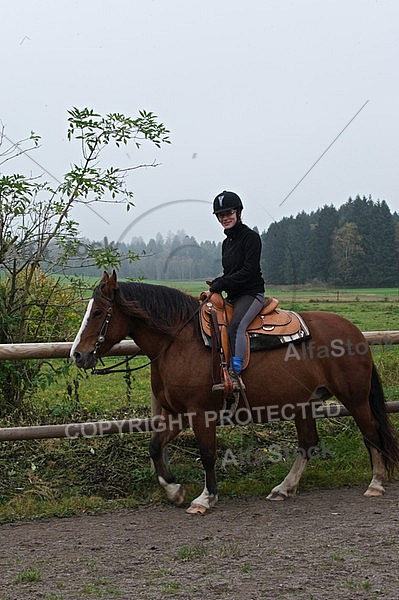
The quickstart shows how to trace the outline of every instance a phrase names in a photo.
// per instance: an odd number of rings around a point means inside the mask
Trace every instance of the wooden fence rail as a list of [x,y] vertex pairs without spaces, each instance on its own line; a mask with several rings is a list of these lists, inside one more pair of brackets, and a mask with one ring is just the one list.
[[[0,428],[0,441],[25,440],[51,438],[67,438],[74,439],[78,437],[93,437],[97,435],[104,435],[153,431],[161,421],[159,415],[146,419],[126,419],[122,421],[102,421],[26,427],[14,427]],[[0,360],[14,360],[64,358],[68,358],[72,346],[72,342],[56,342],[54,343],[11,344],[0,344]],[[382,345],[389,346],[399,344],[399,331],[372,331],[363,333],[366,339],[370,345]],[[127,356],[140,353],[140,348],[131,340],[124,340],[111,349],[107,356]],[[330,404],[318,408],[316,412],[318,418],[326,418],[348,416],[349,412],[340,404]],[[387,402],[386,406],[388,412],[399,412],[399,402]]]
[[[37,359],[68,358],[72,347],[72,342],[53,342],[49,343],[31,343],[9,344],[0,344],[0,360],[18,360]],[[112,347],[107,356],[126,356],[138,353],[141,349],[131,340],[125,340]]]
[[[72,342],[54,342],[50,343],[37,343],[15,344],[0,344],[0,360],[48,359],[55,358],[68,358],[72,346]],[[389,346],[399,344],[399,331],[378,331],[362,332],[369,344],[374,345],[384,345]],[[112,348],[107,356],[125,356],[135,354],[139,351],[139,347],[131,340],[124,340]]]
[[[80,437],[91,438],[97,436],[103,436],[113,434],[118,434],[144,432],[151,432],[156,430],[159,425],[162,425],[162,419],[159,415],[154,417],[142,419],[132,419],[105,421],[96,421],[55,425],[43,425],[27,427],[14,427],[0,428],[0,441],[30,440],[35,439],[65,438],[74,439]],[[316,418],[333,418],[337,417],[350,416],[350,414],[344,406],[337,404],[329,404],[318,407],[315,411]],[[392,413],[399,412],[399,402],[386,402],[387,412]]]

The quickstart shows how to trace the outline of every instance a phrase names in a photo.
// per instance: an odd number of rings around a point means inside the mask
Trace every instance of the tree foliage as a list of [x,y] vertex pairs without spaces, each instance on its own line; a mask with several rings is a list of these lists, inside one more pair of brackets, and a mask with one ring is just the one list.
[[[158,146],[169,142],[168,131],[152,112],[140,111],[136,119],[117,113],[102,116],[87,108],[69,110],[67,137],[70,141],[78,140],[80,147],[80,158],[65,175],[59,185],[55,186],[41,177],[5,172],[6,166],[19,155],[39,147],[40,137],[33,133],[16,144],[11,143],[4,133],[0,132],[0,234],[0,343],[12,343],[32,341],[54,341],[68,339],[71,334],[71,306],[75,305],[80,312],[81,291],[77,280],[71,279],[68,287],[60,274],[79,244],[79,225],[71,216],[75,205],[103,202],[123,202],[129,210],[133,205],[133,194],[127,184],[127,173],[145,165],[122,168],[104,164],[103,153],[107,145],[124,146],[132,141],[138,149],[145,140]],[[5,363],[0,363],[0,412],[13,408],[22,408],[24,395],[36,384],[39,364],[21,366],[17,363],[11,368]],[[123,258],[118,248],[111,247],[96,249],[88,247],[88,255],[97,268],[118,267]],[[126,259],[135,260],[137,255],[129,253]]]
[[361,259],[364,255],[364,251],[361,244],[362,238],[360,234],[356,223],[350,222],[345,222],[342,226],[334,230],[332,238],[333,256],[333,263],[335,267],[336,279],[336,284],[346,286],[351,285],[351,283],[356,276],[357,271],[361,265]]
[[337,210],[334,206],[325,206],[309,214],[301,213],[295,217],[291,216],[271,225],[268,230],[262,234],[263,246],[263,271],[267,281],[276,284],[304,284],[315,280],[331,285],[357,287],[387,287],[399,285],[398,257],[399,253],[398,214],[391,213],[386,201],[374,201],[370,198],[356,196],[355,200],[351,198]]

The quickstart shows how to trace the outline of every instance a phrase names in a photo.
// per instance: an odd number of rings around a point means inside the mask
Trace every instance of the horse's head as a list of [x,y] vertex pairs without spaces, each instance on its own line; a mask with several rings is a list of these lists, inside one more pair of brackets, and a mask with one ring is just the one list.
[[117,343],[127,336],[127,332],[120,317],[120,310],[115,302],[115,297],[118,287],[116,274],[114,270],[111,276],[106,271],[94,291],[77,335],[73,343],[70,354],[77,366],[86,369],[93,368],[99,358],[103,356]]

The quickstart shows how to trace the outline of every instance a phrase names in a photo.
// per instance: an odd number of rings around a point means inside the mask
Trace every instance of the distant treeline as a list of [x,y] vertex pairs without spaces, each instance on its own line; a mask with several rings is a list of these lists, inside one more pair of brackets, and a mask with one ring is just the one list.
[[374,287],[389,287],[399,285],[399,216],[395,211],[392,215],[386,201],[374,201],[370,198],[357,196],[355,200],[351,198],[337,210],[334,206],[325,206],[310,214],[303,212],[294,217],[284,218],[279,222],[271,224],[267,232],[262,234],[264,255],[263,270],[267,281],[280,284],[301,284],[317,281],[337,286]]
[[[267,285],[317,283],[343,287],[390,287],[399,285],[399,214],[391,212],[385,201],[374,201],[370,198],[358,196],[350,199],[338,209],[327,205],[309,214],[304,212],[273,223],[261,235],[263,244],[262,269]],[[119,271],[120,277],[143,278],[154,280],[183,280],[212,278],[221,273],[221,244],[212,241],[198,242],[183,231],[179,231],[175,234],[169,233],[165,238],[160,234],[146,242],[140,237],[134,237],[128,245],[121,242],[118,246],[122,254],[133,251],[139,259],[132,263],[123,263]],[[86,266],[81,272],[90,275],[98,275],[98,271]]]

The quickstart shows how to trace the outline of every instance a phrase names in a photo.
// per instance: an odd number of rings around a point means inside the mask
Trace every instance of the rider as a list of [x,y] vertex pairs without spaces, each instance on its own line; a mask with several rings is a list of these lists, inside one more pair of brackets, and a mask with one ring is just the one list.
[[245,333],[247,327],[264,305],[264,296],[265,286],[260,267],[261,243],[260,235],[242,222],[241,217],[243,206],[241,199],[236,193],[229,191],[224,191],[214,198],[213,211],[224,229],[225,238],[222,245],[222,257],[223,275],[213,280],[210,285],[210,293],[226,291],[226,299],[234,308],[232,317],[229,327],[229,340],[231,357],[229,371],[233,384],[233,389],[238,390],[244,388],[240,375],[243,365],[246,349],[246,340]]

